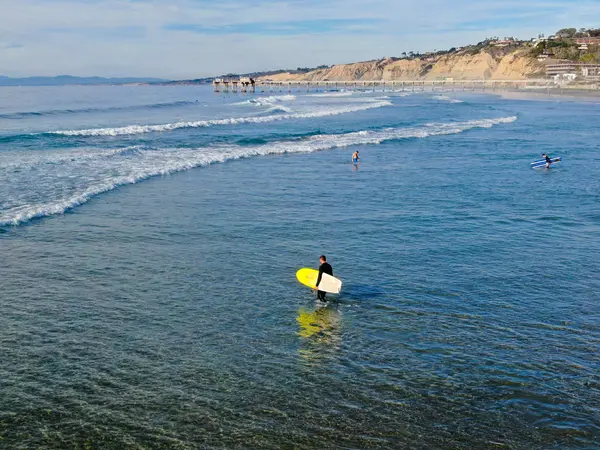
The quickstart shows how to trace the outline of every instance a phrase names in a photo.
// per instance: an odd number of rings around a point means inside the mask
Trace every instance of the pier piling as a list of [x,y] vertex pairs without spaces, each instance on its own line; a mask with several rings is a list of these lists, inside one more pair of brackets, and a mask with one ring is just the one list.
[[386,80],[318,81],[283,81],[255,80],[251,78],[243,77],[238,79],[229,79],[217,78],[213,80],[213,92],[218,93],[256,93],[257,88],[259,93],[272,92],[285,92],[302,91],[309,92],[313,89],[317,91],[336,90],[351,88],[358,91],[376,90],[380,89],[384,92],[390,90],[396,90],[399,86],[401,91],[409,90],[413,92],[419,91],[423,92],[428,91],[434,92],[438,90],[465,91],[481,91],[507,89],[516,89],[532,87],[544,88],[550,90],[552,86],[551,80],[545,79],[517,80],[428,80]]

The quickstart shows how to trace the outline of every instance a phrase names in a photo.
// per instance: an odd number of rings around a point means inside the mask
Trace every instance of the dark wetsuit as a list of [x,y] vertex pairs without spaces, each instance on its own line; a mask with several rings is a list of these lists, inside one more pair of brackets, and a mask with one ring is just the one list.
[[548,166],[553,162],[551,158],[547,155],[545,156],[545,160]]
[[[326,262],[322,264],[321,264],[319,268],[319,272],[316,284],[317,288],[321,282],[322,274],[325,274],[323,273],[333,276],[333,270],[331,265]],[[318,290],[317,293],[317,298],[320,300],[325,300],[326,294],[326,292]]]

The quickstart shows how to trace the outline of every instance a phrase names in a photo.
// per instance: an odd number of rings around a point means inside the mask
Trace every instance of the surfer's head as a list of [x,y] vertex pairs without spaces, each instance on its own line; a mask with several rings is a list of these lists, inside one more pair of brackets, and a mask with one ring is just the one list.
[[325,255],[321,255],[319,258],[319,259],[321,263],[325,263],[327,260],[326,256]]
[[544,153],[543,152],[542,157],[545,157],[547,155]]

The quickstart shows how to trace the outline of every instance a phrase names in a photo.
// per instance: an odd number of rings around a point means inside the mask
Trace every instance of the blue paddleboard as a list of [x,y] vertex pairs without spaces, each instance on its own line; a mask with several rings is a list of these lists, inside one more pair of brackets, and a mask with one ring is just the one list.
[[[544,160],[539,160],[531,163],[530,164],[531,168],[544,168],[546,164],[546,161]],[[551,158],[552,163],[556,163],[561,161],[562,160],[561,157],[554,157],[556,158]]]

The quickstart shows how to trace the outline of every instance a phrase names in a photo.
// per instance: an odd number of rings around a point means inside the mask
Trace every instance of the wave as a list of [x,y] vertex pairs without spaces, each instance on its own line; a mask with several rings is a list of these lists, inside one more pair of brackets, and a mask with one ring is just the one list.
[[99,150],[90,148],[80,148],[74,151],[70,151],[63,154],[48,154],[45,152],[28,152],[20,155],[20,160],[16,161],[12,160],[7,163],[2,164],[0,167],[8,172],[20,172],[28,170],[40,170],[41,166],[47,165],[50,166],[58,166],[72,162],[83,163],[88,161],[92,162],[116,156],[134,155],[145,147],[138,145],[133,146],[128,146],[120,148]]
[[[474,128],[490,128],[496,125],[514,122],[518,117],[512,116],[492,119],[482,119],[463,122],[428,124],[419,127],[391,128],[375,131],[361,131],[329,135],[321,134],[294,141],[287,140],[251,146],[232,145],[195,148],[127,148],[100,152],[98,155],[86,155],[96,161],[79,161],[77,157],[57,165],[60,175],[69,179],[77,177],[90,185],[75,188],[71,194],[65,197],[35,204],[25,198],[20,201],[21,205],[11,208],[0,213],[0,225],[17,225],[39,217],[61,214],[86,202],[91,198],[99,194],[110,191],[122,185],[133,184],[151,177],[169,174],[197,167],[257,156],[292,153],[307,153],[349,146],[379,144],[386,141],[434,136],[460,133]],[[45,195],[52,190],[48,186],[55,182],[57,195],[63,195],[64,186],[59,177],[50,170],[44,170],[42,176],[47,178],[39,181]],[[36,199],[41,193],[34,193]],[[76,175],[69,174],[72,170]]]
[[0,114],[0,119],[23,119],[31,117],[38,117],[75,114],[102,112],[110,112],[143,109],[158,109],[185,106],[199,103],[196,101],[177,101],[175,102],[157,103],[151,104],[133,105],[117,107],[95,108],[65,109],[60,109],[24,112],[19,112]]
[[278,102],[293,101],[297,98],[295,95],[287,94],[288,95],[272,96],[260,97],[249,99],[235,104],[240,105],[244,105],[248,104],[260,106],[270,106]]
[[354,92],[350,91],[345,91],[343,92],[329,92],[325,93],[309,94],[305,95],[308,97],[322,97],[320,98],[327,97],[348,97],[354,95]]
[[[433,136],[452,134],[457,134],[471,129],[480,128],[490,128],[496,125],[511,123],[517,120],[517,116],[511,116],[499,118],[474,120],[464,122],[446,123],[431,123],[420,127],[390,128],[377,131],[362,131],[347,133],[339,135],[319,135],[313,136],[295,145],[303,149],[298,151],[306,151],[310,152],[320,150],[358,145],[368,145],[379,144],[386,141],[415,138],[425,138]],[[285,147],[290,143],[284,143]]]
[[283,113],[290,114],[293,112],[291,108],[286,107],[282,105],[276,105],[271,107],[265,112],[269,114],[276,113]]
[[441,101],[443,101],[451,103],[464,103],[464,101],[456,99],[443,95],[436,95],[431,98]]
[[281,102],[287,102],[296,100],[296,95],[289,95],[271,96],[254,98],[246,100],[235,104],[240,105],[244,105],[249,104],[254,105],[260,107],[267,107],[266,114],[283,113],[290,114],[293,112],[291,108],[281,105]]
[[224,125],[233,125],[253,123],[264,123],[283,120],[313,118],[323,117],[362,111],[391,105],[390,101],[374,101],[368,103],[357,105],[352,105],[335,108],[324,109],[303,113],[288,113],[262,116],[193,121],[153,125],[134,125],[112,128],[101,128],[77,130],[51,131],[48,134],[67,136],[113,136],[134,135],[155,132],[166,132],[184,128],[197,128]]

